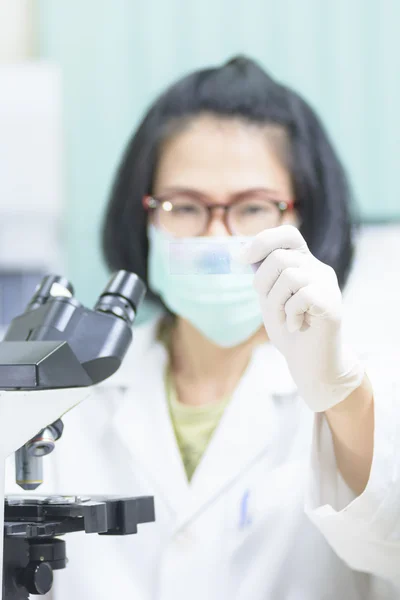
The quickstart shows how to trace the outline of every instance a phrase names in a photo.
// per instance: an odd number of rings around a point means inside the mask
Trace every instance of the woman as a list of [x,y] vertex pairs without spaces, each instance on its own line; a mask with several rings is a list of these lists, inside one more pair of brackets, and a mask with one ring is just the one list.
[[[69,567],[56,576],[55,599],[222,600],[298,600],[395,598],[396,594],[381,577],[395,577],[398,549],[388,535],[395,529],[395,511],[389,507],[398,497],[398,477],[393,471],[394,412],[387,418],[391,398],[372,389],[364,369],[342,338],[340,288],[344,285],[351,265],[352,245],[349,192],[345,173],[316,115],[297,94],[272,79],[250,59],[236,58],[223,66],[194,73],[177,82],[157,100],[130,141],[117,174],[105,220],[104,247],[108,267],[136,272],[148,285],[148,298],[162,308],[162,317],[135,329],[134,343],[120,371],[64,419],[66,430],[55,455],[57,490],[120,495],[155,495],[157,523],[140,526],[137,537],[68,537]],[[376,420],[374,449],[374,395]]]

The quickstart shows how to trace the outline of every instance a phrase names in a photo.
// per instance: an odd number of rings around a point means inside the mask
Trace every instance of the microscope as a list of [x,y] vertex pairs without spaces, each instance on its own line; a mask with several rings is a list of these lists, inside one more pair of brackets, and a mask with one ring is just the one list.
[[[138,308],[145,294],[145,286],[135,274],[120,270],[110,280],[93,309],[87,309],[76,300],[71,284],[62,277],[50,275],[42,280],[23,314],[13,319],[0,345],[0,488],[1,515],[5,522],[0,524],[1,539],[0,576],[3,582],[3,600],[26,600],[32,594],[43,595],[52,589],[53,571],[67,566],[66,543],[59,536],[79,531],[104,535],[125,535],[137,533],[138,525],[155,521],[153,497],[120,497],[38,496],[31,494],[43,482],[43,462],[63,433],[62,416],[90,395],[91,387],[102,382],[118,370],[132,340],[132,328]],[[5,458],[15,452],[15,481],[27,494],[5,497]]]

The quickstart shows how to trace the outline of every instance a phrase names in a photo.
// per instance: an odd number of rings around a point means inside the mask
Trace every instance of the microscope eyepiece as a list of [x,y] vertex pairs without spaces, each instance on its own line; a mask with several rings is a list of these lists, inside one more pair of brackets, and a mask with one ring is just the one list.
[[54,275],[48,275],[42,279],[41,283],[37,287],[34,294],[27,307],[25,312],[31,311],[45,304],[51,296],[61,296],[72,297],[74,294],[74,290],[72,285],[65,277]]
[[95,307],[94,311],[109,313],[121,318],[131,325],[134,321],[137,309],[144,297],[146,291],[146,287],[136,274],[125,271],[118,271],[111,279],[101,295]]

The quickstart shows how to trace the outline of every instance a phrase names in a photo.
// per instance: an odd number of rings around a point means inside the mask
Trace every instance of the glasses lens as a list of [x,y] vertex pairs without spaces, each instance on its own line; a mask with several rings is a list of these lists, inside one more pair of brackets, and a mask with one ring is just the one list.
[[231,206],[228,212],[228,220],[231,231],[238,235],[250,236],[255,235],[263,230],[279,226],[281,218],[281,211],[277,203],[268,199],[247,199]]
[[208,218],[208,213],[206,207],[192,198],[181,195],[163,201],[158,208],[158,225],[165,230],[176,237],[188,237],[201,235],[207,226]]

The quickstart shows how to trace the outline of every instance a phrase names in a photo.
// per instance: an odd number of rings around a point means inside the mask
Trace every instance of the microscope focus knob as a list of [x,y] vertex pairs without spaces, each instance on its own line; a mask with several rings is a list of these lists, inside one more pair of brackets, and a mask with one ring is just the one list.
[[51,566],[46,562],[30,562],[24,570],[23,575],[23,584],[24,586],[30,594],[43,595],[47,593],[51,590],[53,582],[53,571]]

